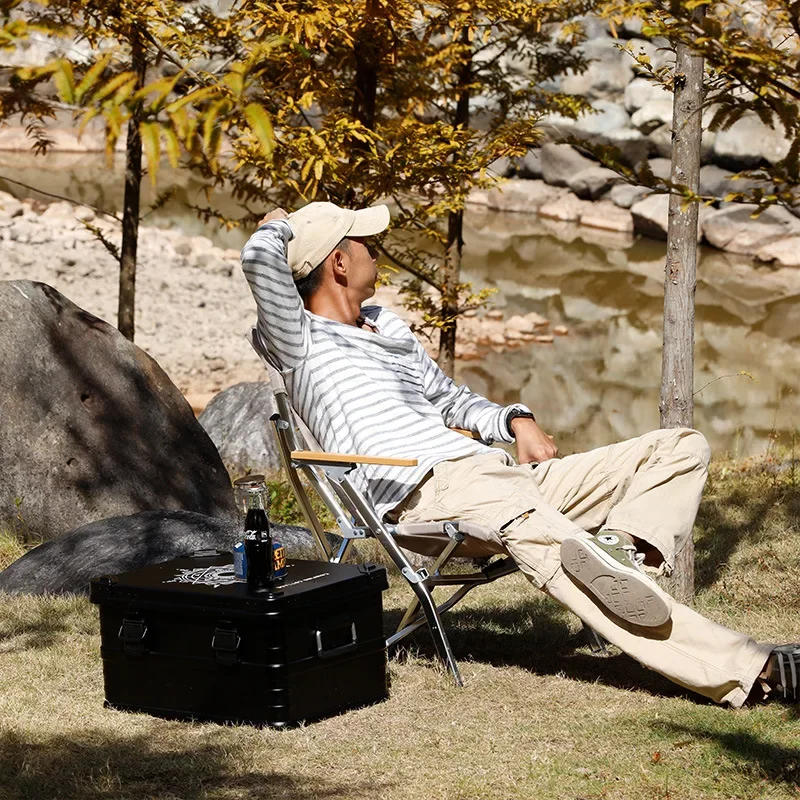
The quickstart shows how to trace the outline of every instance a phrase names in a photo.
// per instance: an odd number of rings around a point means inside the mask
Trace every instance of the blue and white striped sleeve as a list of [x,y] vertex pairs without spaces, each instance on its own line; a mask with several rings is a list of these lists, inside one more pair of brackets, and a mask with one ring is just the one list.
[[529,410],[526,406],[519,404],[503,407],[471,391],[466,385],[458,386],[453,380],[446,376],[417,340],[416,349],[423,375],[423,387],[425,396],[441,413],[447,427],[456,427],[477,432],[481,439],[488,443],[497,442],[511,443],[515,440],[508,432],[507,417],[512,409]]
[[293,235],[290,226],[283,220],[272,220],[259,228],[250,238],[241,253],[242,268],[256,302],[258,315],[257,327],[270,353],[284,371],[293,369],[307,357],[310,345],[309,323],[300,297],[295,286],[287,260],[286,248]]

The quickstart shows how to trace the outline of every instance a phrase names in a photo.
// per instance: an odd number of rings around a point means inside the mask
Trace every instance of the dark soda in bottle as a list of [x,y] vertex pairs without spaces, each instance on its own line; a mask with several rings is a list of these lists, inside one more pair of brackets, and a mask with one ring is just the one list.
[[256,592],[266,592],[271,590],[274,584],[275,572],[273,553],[273,544],[267,511],[269,502],[266,484],[263,475],[251,475],[234,481],[237,504],[244,516],[244,527],[243,556],[248,590]]
[[244,545],[247,564],[247,572],[246,577],[248,590],[256,592],[270,590],[274,584],[274,571],[273,546],[266,509],[250,507],[246,515]]

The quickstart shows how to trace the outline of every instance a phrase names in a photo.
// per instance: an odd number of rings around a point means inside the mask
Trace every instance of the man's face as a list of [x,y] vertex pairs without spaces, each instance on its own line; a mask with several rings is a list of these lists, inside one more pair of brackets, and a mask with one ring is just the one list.
[[378,275],[377,265],[378,251],[371,237],[347,237],[349,245],[349,254],[351,263],[349,285],[365,299],[373,296]]

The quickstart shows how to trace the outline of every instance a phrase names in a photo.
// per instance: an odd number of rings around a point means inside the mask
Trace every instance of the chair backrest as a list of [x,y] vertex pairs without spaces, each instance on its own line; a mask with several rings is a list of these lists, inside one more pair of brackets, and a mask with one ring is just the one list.
[[337,548],[330,541],[292,462],[291,451],[308,450],[322,452],[321,447],[311,431],[291,404],[281,371],[270,355],[256,327],[252,328],[246,336],[266,368],[275,399],[277,414],[272,417],[284,469],[320,553],[327,560],[337,562],[346,558],[352,545],[353,529],[367,525],[349,501],[346,489],[347,477],[339,483],[329,481],[324,471],[311,465],[304,465],[301,470],[333,516],[344,538]]

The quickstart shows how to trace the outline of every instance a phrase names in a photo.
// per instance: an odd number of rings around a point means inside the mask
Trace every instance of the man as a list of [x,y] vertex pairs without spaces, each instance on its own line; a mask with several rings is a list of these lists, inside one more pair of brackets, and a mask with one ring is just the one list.
[[[557,460],[556,446],[525,405],[499,406],[453,382],[440,371],[405,324],[386,308],[361,305],[375,293],[376,253],[369,239],[387,229],[390,217],[386,205],[354,211],[326,203],[312,203],[288,216],[280,208],[267,215],[242,252],[242,265],[257,303],[259,332],[282,371],[294,405],[326,451],[418,459],[417,468],[362,465],[352,481],[370,498],[380,515],[406,522],[469,519],[487,531],[486,550],[509,553],[532,583],[578,615],[590,627],[644,665],[713,700],[741,707],[752,691],[799,700],[800,646],[773,647],[714,623],[673,600],[641,570],[643,562],[669,572],[676,552],[691,532],[707,473],[709,447],[700,433],[686,429],[660,430],[629,441]],[[516,441],[519,463],[488,443]],[[481,442],[456,434],[453,426],[478,432]]]

